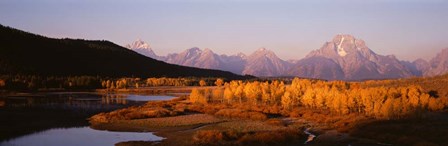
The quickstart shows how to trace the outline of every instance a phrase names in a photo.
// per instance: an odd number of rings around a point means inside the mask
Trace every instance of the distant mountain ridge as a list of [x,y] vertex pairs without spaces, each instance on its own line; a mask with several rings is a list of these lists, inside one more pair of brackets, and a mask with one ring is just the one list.
[[[285,61],[276,56],[274,52],[265,48],[261,48],[249,55],[241,53],[234,55],[220,55],[215,53],[209,49],[202,50],[196,47],[188,49],[180,53],[173,53],[166,56],[158,56],[153,52],[151,48],[145,50],[150,50],[147,56],[156,59],[173,64],[202,68],[215,69],[229,71],[238,74],[246,74],[258,76],[294,76],[332,80],[357,80],[405,78],[415,76],[431,76],[443,74],[448,72],[448,49],[444,50],[428,62],[422,59],[418,59],[412,62],[404,61],[398,59],[393,55],[381,55],[377,54],[368,47],[364,41],[347,34],[338,34],[330,41],[325,43],[320,49],[311,51],[305,58]],[[140,39],[132,44],[142,44]],[[136,48],[128,47],[138,52]],[[132,46],[131,44],[125,46]]]
[[412,63],[417,70],[421,71],[421,73],[425,76],[432,76],[444,74],[448,72],[448,48],[445,48],[440,52],[433,58],[428,62],[422,59],[419,59],[413,62]]
[[[147,57],[108,41],[95,41],[75,39],[57,39],[49,38],[0,25],[0,74],[24,74],[37,75],[60,76],[70,76],[85,75],[115,77],[139,77],[143,78],[148,77],[222,77],[230,79],[247,79],[245,77],[224,71],[194,68],[170,64]],[[134,44],[140,48],[149,48],[149,45],[141,44]]]
[[298,61],[294,67],[290,71],[291,74],[304,77],[332,80],[354,80],[377,79],[400,78],[404,78],[413,76],[412,72],[395,57],[392,55],[385,56],[377,54],[368,48],[363,40],[357,39],[350,35],[338,35],[333,38],[333,40],[324,44],[319,50],[315,50],[310,53],[304,58]]
[[[238,74],[247,74],[259,76],[275,76],[284,75],[284,74],[291,64],[288,62],[282,60],[276,56],[274,52],[264,48],[261,48],[252,54],[248,56],[242,53],[239,53],[235,55],[219,55],[215,53],[211,50],[206,48],[207,49],[202,50],[196,47],[188,49],[182,52],[169,54],[166,56],[158,56],[153,54],[152,48],[136,48],[131,46],[138,46],[142,44],[147,44],[139,40],[131,44],[125,46],[130,49],[152,58],[169,63],[174,64],[193,67],[212,69],[223,70],[232,72]],[[146,53],[140,50],[149,50],[146,52],[152,52],[152,53]],[[150,45],[144,45],[145,47]]]

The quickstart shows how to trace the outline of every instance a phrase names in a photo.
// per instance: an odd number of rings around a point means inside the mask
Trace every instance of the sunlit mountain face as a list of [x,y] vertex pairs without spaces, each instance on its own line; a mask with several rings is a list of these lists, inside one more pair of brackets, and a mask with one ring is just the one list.
[[295,60],[290,60],[286,61],[279,58],[274,51],[265,48],[261,48],[249,55],[241,53],[234,55],[220,55],[215,53],[210,49],[191,48],[179,53],[172,53],[165,56],[157,56],[145,41],[139,40],[125,46],[139,53],[146,56],[169,63],[193,67],[222,70],[232,72],[236,74],[247,74],[266,77],[281,76],[296,76],[332,80],[355,80],[378,79],[383,79],[406,78],[416,76],[430,76],[439,75],[448,72],[447,61],[448,48],[441,52],[435,57],[429,61],[418,59],[412,62],[400,60],[394,55],[381,55],[376,53],[366,45],[365,41],[348,34],[338,34],[331,41],[325,42],[321,48],[312,51],[304,58],[298,58]]

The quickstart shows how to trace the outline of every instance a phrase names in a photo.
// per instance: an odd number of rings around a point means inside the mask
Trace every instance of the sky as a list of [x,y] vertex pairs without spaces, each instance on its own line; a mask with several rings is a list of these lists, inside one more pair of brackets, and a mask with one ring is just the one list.
[[272,50],[282,59],[300,59],[313,50],[318,49],[326,42],[331,41],[336,34],[350,34],[365,41],[368,47],[378,54],[388,55],[393,54],[403,60],[414,60],[418,58],[430,59],[443,48],[448,48],[448,1],[444,0],[0,0],[0,24],[34,33],[56,38],[77,38],[99,40],[108,40],[123,46],[139,39],[145,40],[158,55],[180,52],[191,47],[208,48],[219,54],[235,54],[241,52],[249,54],[262,47]]

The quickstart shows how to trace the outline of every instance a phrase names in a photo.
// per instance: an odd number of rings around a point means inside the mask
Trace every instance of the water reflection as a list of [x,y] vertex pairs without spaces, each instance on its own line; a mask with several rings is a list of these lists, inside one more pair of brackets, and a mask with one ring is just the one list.
[[156,95],[144,95],[122,94],[105,94],[85,93],[79,94],[72,93],[68,94],[48,94],[41,96],[24,96],[4,97],[0,97],[0,107],[4,106],[9,107],[19,108],[28,107],[35,107],[65,109],[109,109],[113,108],[122,107],[122,105],[135,105],[140,104],[144,101],[165,100],[169,100],[175,97],[174,96]]
[[0,143],[0,146],[9,146],[13,145],[28,146],[110,146],[115,144],[119,142],[132,141],[159,141],[164,138],[156,136],[151,133],[124,132],[101,131],[92,129],[89,127],[80,127],[78,128],[59,128],[47,130],[40,132],[20,137],[6,141]]
[[102,104],[126,104],[128,103],[128,99],[126,98],[127,96],[120,94],[104,94],[103,96],[102,94],[101,100]]
[[151,96],[143,95],[128,95],[127,100],[134,101],[157,101],[166,100],[170,100],[176,97],[173,96],[163,95],[149,95]]
[[174,97],[170,96],[150,95],[109,94],[86,93],[40,93],[36,95],[12,96],[8,97],[0,97],[0,117],[8,117],[6,118],[0,118],[0,142],[9,139],[45,130],[64,127],[66,128],[84,126],[88,126],[89,124],[86,119],[97,113],[103,112],[107,112],[118,109],[136,105],[142,105],[151,100],[168,100]]

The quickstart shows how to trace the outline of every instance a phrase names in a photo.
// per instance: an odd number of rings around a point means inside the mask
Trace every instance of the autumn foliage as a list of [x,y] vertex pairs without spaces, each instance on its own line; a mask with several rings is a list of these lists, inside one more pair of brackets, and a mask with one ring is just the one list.
[[448,107],[448,98],[444,97],[433,97],[419,86],[415,85],[395,86],[383,86],[369,87],[356,82],[352,82],[334,81],[330,82],[295,78],[289,86],[279,81],[263,82],[255,81],[251,82],[233,81],[224,84],[224,86],[211,89],[194,89],[190,95],[190,101],[195,103],[208,104],[212,103],[237,104],[267,108],[277,107],[281,107],[283,111],[292,111],[299,107],[304,107],[312,109],[327,110],[337,114],[344,114],[357,113],[362,114],[376,118],[397,119],[406,117],[420,113],[422,111],[438,111]]
[[5,81],[0,79],[0,88],[4,87],[6,83],[5,82]]

